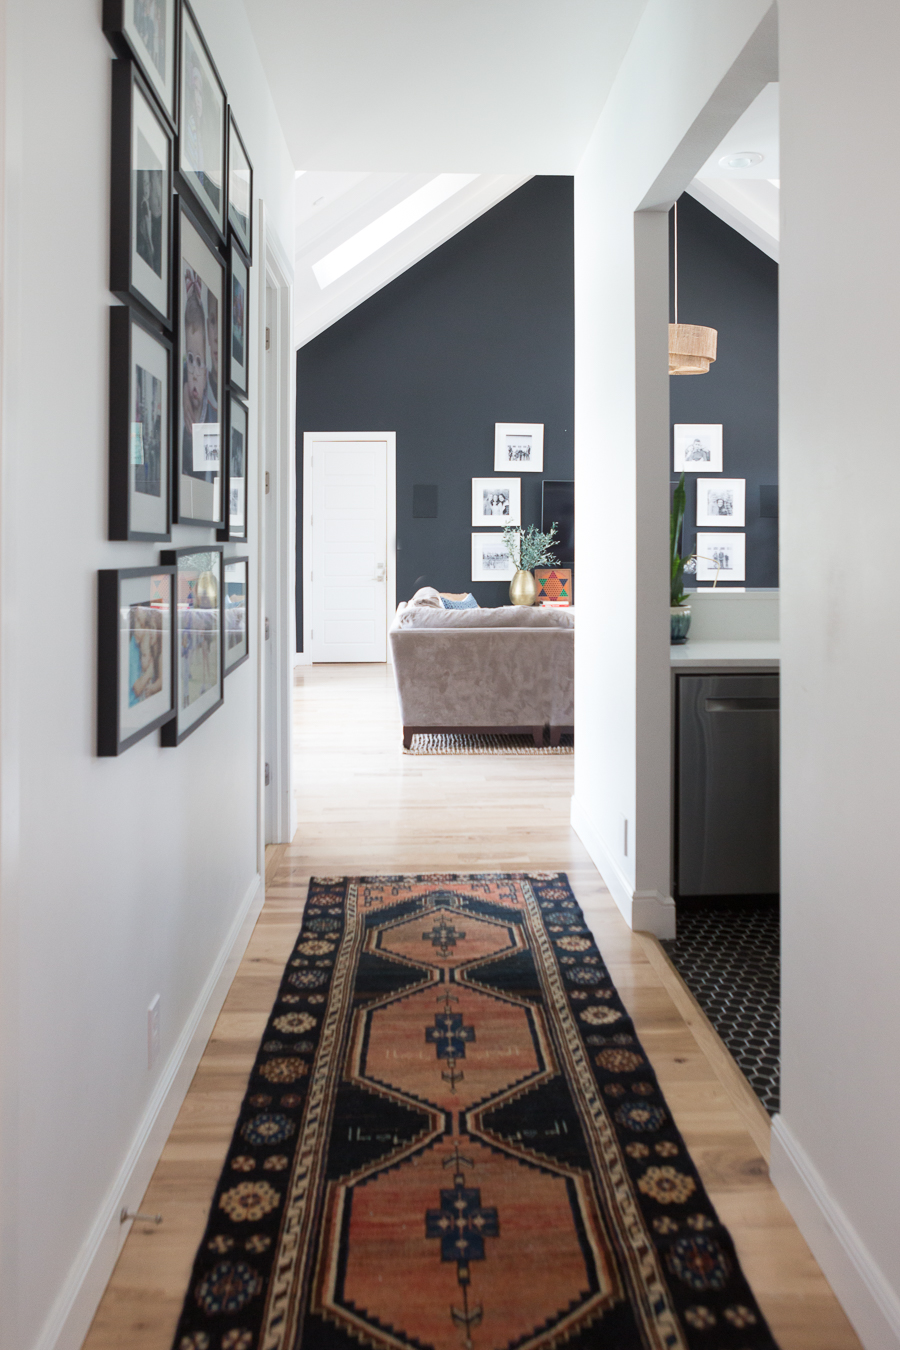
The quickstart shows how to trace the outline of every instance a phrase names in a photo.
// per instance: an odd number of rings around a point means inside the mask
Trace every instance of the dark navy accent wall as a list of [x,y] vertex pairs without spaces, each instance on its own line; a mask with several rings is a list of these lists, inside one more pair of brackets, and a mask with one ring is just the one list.
[[[709,326],[718,329],[718,357],[707,375],[671,377],[670,382],[671,423],[721,423],[723,427],[723,468],[721,477],[746,479],[746,587],[776,587],[778,583],[778,520],[760,513],[760,488],[778,484],[778,264],[686,193],[678,202],[678,246],[679,316],[681,322]],[[696,546],[696,474],[688,473],[684,540],[692,552]],[[763,510],[772,494],[763,494]]]
[[[481,605],[508,604],[508,583],[471,581],[471,479],[494,476],[494,422],[544,422],[544,473],[522,473],[522,524],[539,524],[542,478],[573,478],[574,353],[573,179],[540,175],[530,181],[304,347],[297,353],[297,452],[301,457],[303,432],[384,430],[397,432],[397,599],[407,599],[420,584],[448,591],[472,591]],[[422,515],[422,504],[435,495],[419,493],[414,516],[415,486],[437,487],[437,516]],[[298,643],[302,642],[301,542],[298,538]],[[298,494],[302,492],[302,465],[298,459]],[[304,516],[298,495],[298,530]]]

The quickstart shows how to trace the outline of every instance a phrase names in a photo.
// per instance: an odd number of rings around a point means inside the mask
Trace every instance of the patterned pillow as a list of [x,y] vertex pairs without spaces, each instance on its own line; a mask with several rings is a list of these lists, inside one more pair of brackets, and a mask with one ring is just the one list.
[[452,600],[441,594],[441,603],[443,608],[456,610],[465,609],[479,608],[478,603],[473,595],[470,593],[460,600]]

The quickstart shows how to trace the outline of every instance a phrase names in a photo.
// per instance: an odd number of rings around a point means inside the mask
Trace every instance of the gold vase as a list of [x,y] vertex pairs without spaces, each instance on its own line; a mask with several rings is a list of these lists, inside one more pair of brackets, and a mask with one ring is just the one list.
[[519,606],[530,606],[534,604],[537,592],[534,576],[530,571],[517,570],[511,583],[509,592],[511,604]]

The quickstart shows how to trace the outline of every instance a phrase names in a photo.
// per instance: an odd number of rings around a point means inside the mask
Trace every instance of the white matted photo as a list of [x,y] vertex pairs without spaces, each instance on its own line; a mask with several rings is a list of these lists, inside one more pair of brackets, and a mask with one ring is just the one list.
[[723,424],[674,424],[674,468],[676,472],[721,472],[723,467]]
[[543,472],[543,450],[544,424],[520,424],[498,423],[495,427],[495,471],[513,469],[518,472]]
[[507,549],[501,533],[472,534],[472,581],[509,581],[513,579],[516,569]]
[[491,525],[499,521],[504,525],[521,525],[521,480],[517,478],[472,478],[472,525],[477,526]]
[[717,479],[697,478],[697,491],[696,522],[698,527],[711,526],[744,528],[745,524],[745,479]]
[[720,584],[745,580],[745,543],[746,537],[744,533],[698,533],[696,537],[697,565],[696,581],[716,581]]

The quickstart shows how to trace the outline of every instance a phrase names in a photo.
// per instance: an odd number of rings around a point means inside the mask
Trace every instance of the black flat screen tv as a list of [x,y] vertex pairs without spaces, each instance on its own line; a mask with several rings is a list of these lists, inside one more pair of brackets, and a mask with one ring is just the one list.
[[560,565],[569,567],[574,566],[574,480],[552,480],[544,479],[542,486],[542,499],[541,530],[547,533],[555,521],[558,527],[556,553]]

